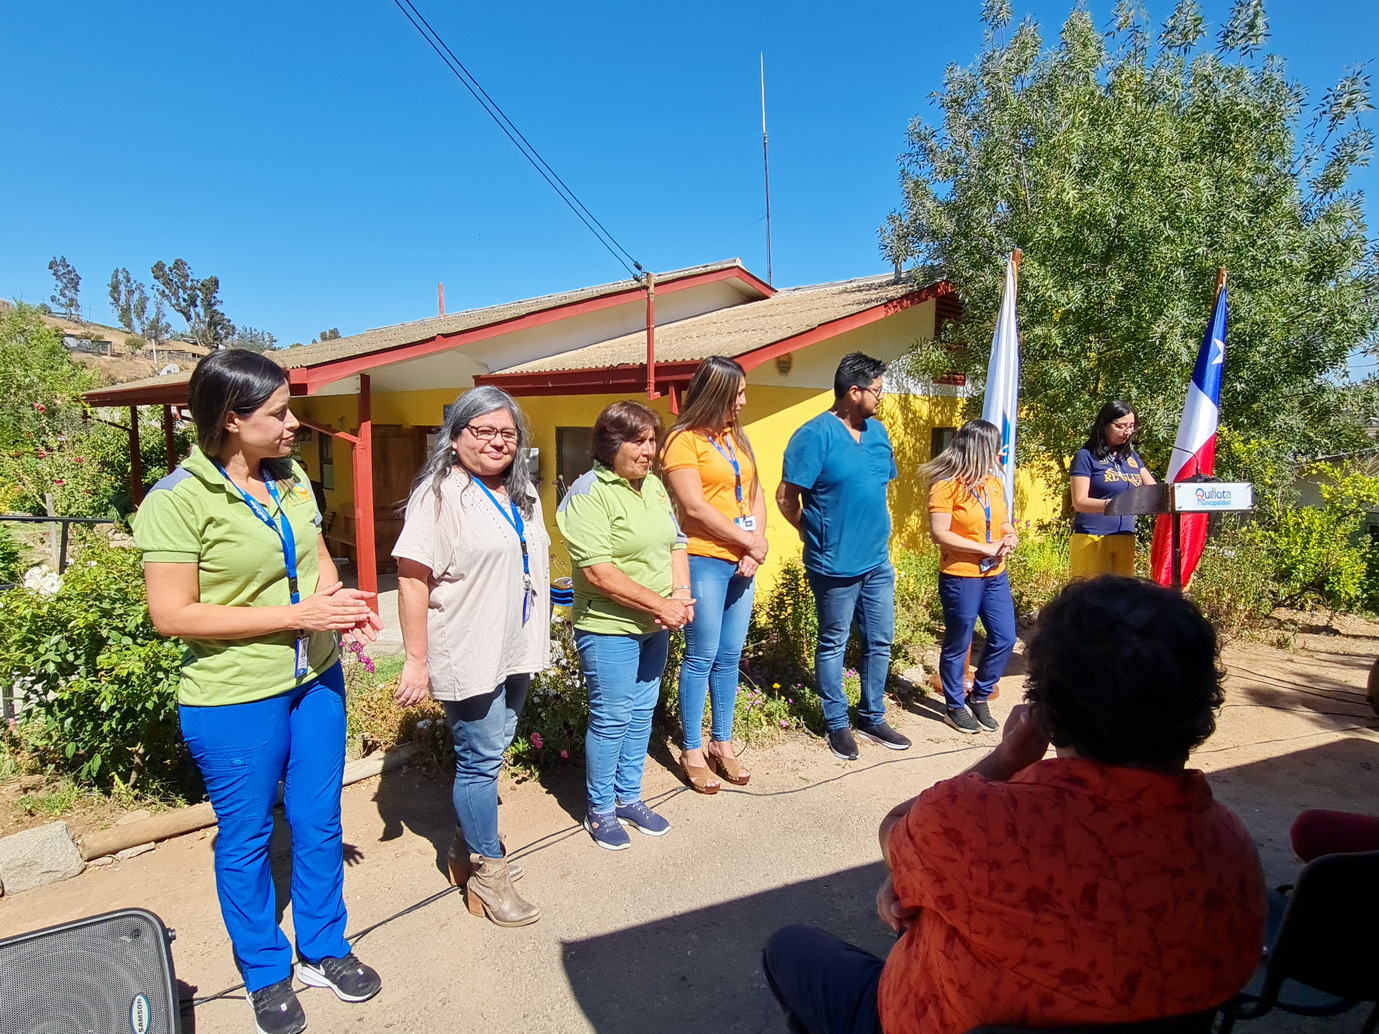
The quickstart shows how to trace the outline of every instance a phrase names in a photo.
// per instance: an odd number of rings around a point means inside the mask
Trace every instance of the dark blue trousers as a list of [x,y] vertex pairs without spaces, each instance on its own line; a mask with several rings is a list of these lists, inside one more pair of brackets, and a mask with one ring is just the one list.
[[938,588],[945,621],[945,632],[940,654],[939,669],[947,707],[955,709],[965,707],[964,672],[965,660],[971,645],[976,620],[980,615],[986,634],[986,645],[977,664],[972,699],[979,701],[987,699],[1004,672],[1016,642],[1016,623],[1008,573],[987,577],[940,574]]
[[763,967],[769,986],[786,1013],[787,1029],[793,1034],[882,1034],[877,1002],[878,988],[884,960],[817,928],[796,925],[783,928],[770,937],[763,952]]

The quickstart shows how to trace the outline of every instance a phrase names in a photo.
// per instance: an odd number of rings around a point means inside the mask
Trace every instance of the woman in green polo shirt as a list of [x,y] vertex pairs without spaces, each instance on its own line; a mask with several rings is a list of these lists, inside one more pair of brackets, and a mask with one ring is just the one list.
[[669,630],[681,628],[693,618],[686,536],[682,533],[664,485],[650,470],[657,452],[661,422],[654,412],[637,402],[613,402],[598,417],[593,432],[594,469],[577,479],[561,501],[556,518],[574,565],[574,623],[576,644],[590,699],[590,718],[586,741],[587,815],[583,825],[600,847],[617,851],[631,846],[624,824],[656,837],[668,831],[670,824],[641,801],[641,784],[652,719],[667,658]]
[[219,824],[214,864],[222,913],[261,1034],[294,1034],[307,1024],[292,987],[292,951],[277,923],[268,849],[278,784],[285,784],[284,805],[293,836],[292,904],[299,977],[307,985],[329,987],[344,1001],[364,1001],[380,990],[379,976],[354,956],[346,939],[340,799],[344,762],[345,712],[337,633],[373,640],[378,623],[366,602],[373,594],[342,588],[319,532],[320,517],[307,478],[291,457],[298,422],[290,411],[287,372],[261,354],[227,349],[205,359],[190,377],[189,400],[200,447],[150,491],[134,519],[135,541],[143,552],[150,616],[160,632],[186,641],[179,697],[181,731],[204,779]]

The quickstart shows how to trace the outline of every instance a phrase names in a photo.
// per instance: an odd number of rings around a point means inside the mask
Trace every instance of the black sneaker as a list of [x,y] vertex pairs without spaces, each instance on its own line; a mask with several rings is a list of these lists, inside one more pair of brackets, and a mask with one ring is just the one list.
[[836,757],[847,761],[856,760],[859,755],[855,740],[850,729],[846,727],[838,728],[827,732],[827,743],[832,754]]
[[946,720],[948,724],[958,731],[965,734],[976,734],[983,730],[974,717],[971,709],[967,706],[960,708],[946,708]]
[[858,728],[858,734],[864,738],[890,749],[899,751],[909,749],[911,745],[911,740],[894,729],[884,720],[873,725]]
[[998,731],[1000,726],[997,720],[993,717],[987,700],[976,701],[969,699],[966,704],[978,724],[988,731]]
[[375,970],[361,962],[354,953],[338,958],[326,958],[314,963],[303,960],[299,961],[296,968],[296,976],[308,986],[329,988],[343,1001],[355,1003],[370,999],[381,990],[381,979]]
[[293,989],[291,977],[247,994],[254,1013],[258,1034],[298,1034],[306,1028],[306,1017]]

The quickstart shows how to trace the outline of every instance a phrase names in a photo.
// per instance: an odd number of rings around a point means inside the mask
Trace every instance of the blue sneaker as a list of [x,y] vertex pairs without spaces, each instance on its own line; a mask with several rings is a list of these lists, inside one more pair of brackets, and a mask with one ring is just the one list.
[[629,825],[650,836],[661,836],[670,830],[670,823],[663,817],[654,812],[640,800],[629,805],[619,804],[615,810],[615,815],[622,825]]
[[585,818],[583,824],[598,846],[608,850],[619,851],[630,847],[630,838],[614,813],[597,813],[590,811]]

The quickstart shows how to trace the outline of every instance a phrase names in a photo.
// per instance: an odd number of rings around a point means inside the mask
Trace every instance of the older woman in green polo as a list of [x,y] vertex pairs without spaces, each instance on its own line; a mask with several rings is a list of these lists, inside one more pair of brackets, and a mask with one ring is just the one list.
[[593,432],[594,468],[575,481],[561,502],[556,518],[575,569],[574,636],[590,699],[590,718],[586,741],[587,815],[583,824],[600,848],[619,851],[631,846],[624,824],[654,837],[668,832],[669,822],[642,802],[641,785],[652,720],[667,657],[670,630],[682,628],[693,616],[686,537],[681,531],[666,488],[650,470],[658,449],[660,420],[652,410],[633,401],[611,403],[598,417]]

